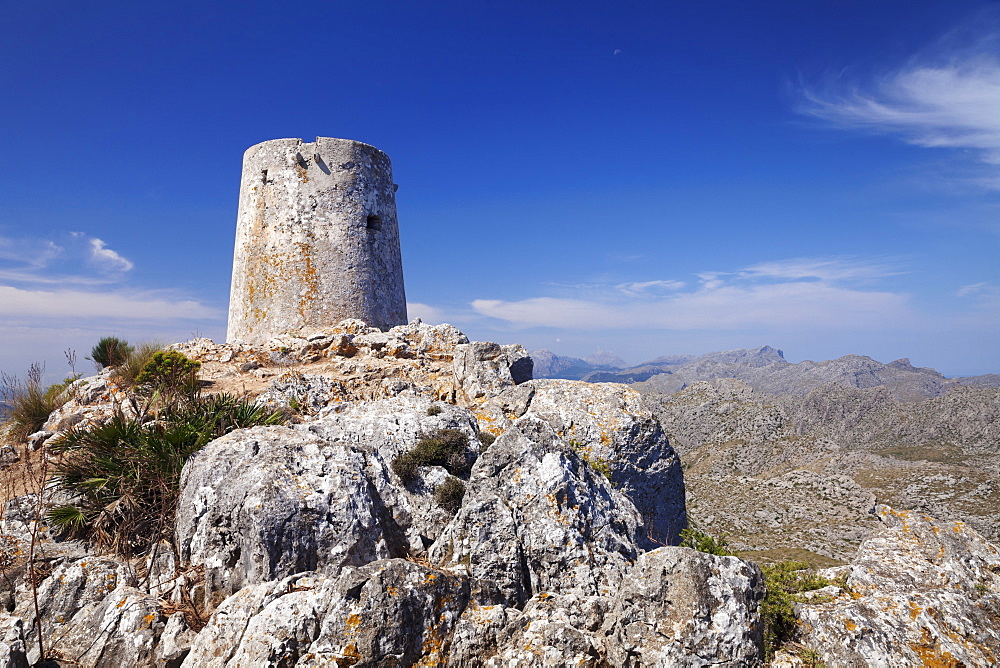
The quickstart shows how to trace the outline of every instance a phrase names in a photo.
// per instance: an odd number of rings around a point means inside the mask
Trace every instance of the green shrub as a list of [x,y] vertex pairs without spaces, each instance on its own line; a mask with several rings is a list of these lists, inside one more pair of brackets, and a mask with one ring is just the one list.
[[96,345],[92,348],[90,358],[102,368],[118,366],[124,362],[133,351],[133,348],[125,341],[113,336],[107,336],[100,339]]
[[766,587],[766,594],[761,606],[761,614],[764,627],[764,638],[765,660],[770,660],[782,645],[793,639],[797,629],[798,621],[794,611],[794,604],[808,600],[801,594],[835,584],[831,581],[820,576],[804,562],[785,561],[774,564],[762,566]]
[[737,556],[735,552],[729,549],[727,541],[723,538],[716,538],[692,526],[690,526],[680,532],[681,541],[680,546],[691,548],[701,552],[719,556]]
[[496,440],[497,436],[489,432],[484,431],[480,431],[477,436],[482,446],[481,451],[484,451],[490,447]]
[[11,407],[7,418],[9,425],[9,434],[18,441],[24,441],[31,434],[40,430],[52,412],[64,404],[67,398],[63,396],[64,389],[76,378],[68,378],[64,383],[44,388],[42,382],[45,367],[36,363],[30,366],[23,382],[15,376],[4,374],[0,375],[0,398]]
[[154,354],[162,350],[163,345],[156,342],[144,342],[130,349],[125,358],[114,370],[114,378],[126,387],[130,388],[136,386],[136,378],[151,359]]
[[151,395],[158,392],[166,397],[191,396],[197,391],[197,372],[201,364],[176,351],[156,351],[135,378],[136,390],[141,394]]
[[48,517],[53,526],[72,536],[89,538],[99,546],[127,556],[141,552],[154,542],[170,535],[179,491],[180,472],[188,458],[210,441],[235,429],[264,424],[279,424],[284,421],[280,413],[272,413],[244,398],[222,394],[194,400],[182,406],[172,406],[154,421],[146,422],[119,412],[105,423],[69,430],[51,443],[52,452],[62,455],[56,464],[52,480],[56,486],[75,497],[74,503],[53,508]]
[[435,416],[441,414],[444,410],[439,406],[433,404],[427,408],[426,414],[429,416]]
[[404,483],[408,483],[415,479],[420,466],[438,465],[447,469],[453,475],[465,477],[469,474],[471,467],[468,455],[468,438],[465,433],[454,429],[440,429],[428,434],[421,436],[414,447],[409,452],[398,455],[391,463],[391,468]]
[[454,514],[460,509],[465,491],[465,485],[461,480],[454,476],[450,476],[434,490],[434,495],[435,500],[439,506],[448,512]]

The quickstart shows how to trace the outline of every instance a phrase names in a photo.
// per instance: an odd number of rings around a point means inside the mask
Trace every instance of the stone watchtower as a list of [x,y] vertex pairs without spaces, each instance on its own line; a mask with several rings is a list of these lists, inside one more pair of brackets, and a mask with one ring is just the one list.
[[346,318],[357,318],[383,330],[407,322],[393,179],[388,155],[369,145],[351,140],[317,137],[315,143],[305,143],[300,139],[276,139],[251,146],[244,155],[227,336],[228,342],[261,343],[283,332],[304,332],[330,326]]

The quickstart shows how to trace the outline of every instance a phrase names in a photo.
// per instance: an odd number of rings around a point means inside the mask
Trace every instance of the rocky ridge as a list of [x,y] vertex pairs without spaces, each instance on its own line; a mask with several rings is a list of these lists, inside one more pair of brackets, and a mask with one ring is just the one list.
[[833,383],[819,387],[804,397],[767,395],[734,378],[700,382],[669,396],[650,391],[647,385],[638,383],[684,462],[689,508],[696,523],[715,533],[730,535],[736,548],[762,557],[784,555],[826,564],[847,561],[873,526],[869,516],[876,501],[950,520],[967,522],[992,540],[1000,539],[1000,493],[995,482],[1000,471],[1000,391],[986,387],[957,387],[940,396],[913,402],[895,402],[883,387],[855,388]]
[[[453,327],[416,323],[382,332],[348,320],[331,330],[277,338],[257,348],[219,344],[200,339],[173,347],[201,361],[206,391],[250,391],[263,404],[295,411],[296,424],[237,430],[210,443],[190,458],[183,472],[173,542],[133,561],[94,553],[87,544],[37,533],[35,566],[25,570],[19,551],[32,541],[38,499],[24,496],[10,501],[0,525],[13,569],[7,616],[0,616],[0,655],[13,667],[41,660],[32,625],[40,619],[48,656],[67,666],[312,666],[321,665],[584,666],[761,665],[763,576],[758,566],[740,558],[708,555],[675,545],[686,522],[684,476],[666,430],[640,394],[622,385],[595,385],[569,380],[531,380],[531,360],[522,347],[469,341]],[[424,435],[443,429],[465,434],[468,473],[459,473],[465,491],[456,510],[447,510],[435,500],[435,491],[452,474],[442,466],[421,466],[412,480],[401,480],[391,463]],[[966,526],[961,538],[986,564],[953,571],[960,587],[949,601],[949,613],[997,629],[1000,621],[990,612],[1000,593],[990,545]],[[31,441],[44,454],[47,440],[66,428],[107,417],[123,400],[112,375],[77,380],[72,398]],[[891,665],[918,665],[895,640],[938,633],[920,615],[898,621],[880,620],[881,639],[858,650],[861,657],[887,657]],[[922,557],[939,552],[940,532],[920,532],[919,546],[883,566],[885,578],[910,583]],[[871,534],[887,548],[913,538],[882,513],[867,521],[884,528]],[[857,595],[874,596],[891,585],[879,578],[863,582],[859,570]],[[751,418],[747,426],[764,440],[783,426]],[[790,490],[811,481],[788,454]],[[990,632],[976,636],[984,652],[1000,652]],[[34,609],[32,583],[41,603]]]

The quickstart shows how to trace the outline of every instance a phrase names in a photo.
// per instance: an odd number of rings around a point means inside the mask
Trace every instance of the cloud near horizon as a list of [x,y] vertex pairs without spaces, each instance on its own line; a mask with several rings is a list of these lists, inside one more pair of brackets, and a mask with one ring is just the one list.
[[45,321],[61,320],[68,328],[83,320],[105,319],[111,327],[119,323],[150,322],[165,323],[223,317],[220,312],[191,299],[176,298],[163,291],[113,287],[134,269],[135,264],[111,248],[104,240],[77,231],[52,239],[0,237],[0,320],[5,324],[19,323],[32,324]]
[[[906,294],[862,288],[852,284],[896,273],[882,263],[866,263],[852,258],[802,258],[754,265],[735,272],[705,272],[699,275],[700,285],[689,292],[676,287],[669,293],[651,295],[614,286],[598,297],[590,290],[585,298],[567,297],[536,297],[515,301],[478,299],[471,305],[477,313],[504,321],[518,327],[546,327],[590,330],[642,328],[672,330],[771,328],[881,329],[891,323],[909,322],[913,319]],[[667,284],[671,286],[684,286],[680,281],[648,281],[623,285]]]
[[800,90],[799,112],[828,122],[842,128],[865,129],[879,133],[895,135],[914,145],[932,148],[970,149],[976,151],[980,162],[989,166],[988,176],[979,179],[980,185],[1000,190],[1000,60],[997,55],[1000,44],[1000,32],[980,34],[973,40],[966,32],[949,35],[930,52],[919,55],[906,64],[866,84],[850,83],[840,77],[825,85],[803,86]]

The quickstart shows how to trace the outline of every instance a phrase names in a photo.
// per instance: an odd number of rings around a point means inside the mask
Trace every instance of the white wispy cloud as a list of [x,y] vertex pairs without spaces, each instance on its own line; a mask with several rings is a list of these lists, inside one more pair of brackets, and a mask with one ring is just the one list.
[[926,52],[916,56],[909,62],[867,83],[849,82],[841,77],[825,85],[805,85],[801,90],[800,112],[846,128],[862,128],[881,133],[893,134],[912,144],[925,147],[968,149],[975,151],[980,161],[992,167],[990,176],[981,180],[984,184],[1000,188],[1000,151],[1000,60],[997,55],[1000,42],[1000,32],[982,33],[972,40],[964,30],[961,38],[952,33]]
[[15,283],[29,283],[55,285],[98,285],[112,283],[119,280],[135,267],[133,263],[108,246],[104,240],[77,231],[56,236],[59,240],[26,237],[16,238],[0,235],[0,281]]
[[193,300],[176,300],[153,294],[128,294],[117,292],[89,292],[77,290],[30,290],[0,285],[0,318],[9,321],[16,318],[28,318],[35,320],[105,319],[115,321],[167,322],[177,320],[218,319],[222,314]]
[[882,328],[888,323],[905,321],[911,318],[908,295],[857,286],[856,282],[892,273],[881,264],[846,258],[806,258],[762,263],[731,272],[704,272],[699,274],[700,286],[684,291],[681,281],[650,281],[633,284],[668,284],[672,292],[653,296],[639,292],[611,290],[602,298],[595,298],[591,292],[584,298],[536,297],[515,301],[480,299],[471,303],[477,313],[523,327],[556,327],[591,330],[644,328],[674,330],[711,329],[739,329],[755,327],[791,327],[845,329]]
[[444,310],[427,304],[415,302],[407,302],[407,312],[409,320],[419,318],[424,322],[437,324],[445,321],[446,316]]
[[686,284],[682,281],[670,280],[655,280],[651,281],[622,283],[614,287],[626,295],[634,295],[632,296],[655,294],[676,291],[684,288]]
[[840,280],[870,280],[904,273],[894,266],[898,261],[875,262],[853,257],[838,256],[830,258],[798,258],[760,263],[746,268],[741,272],[744,277],[755,277],[785,279],[814,279],[831,281]]
[[134,268],[134,264],[108,247],[104,241],[98,238],[92,238],[89,240],[90,250],[90,261],[94,265],[101,271],[111,273],[122,273],[130,271]]

